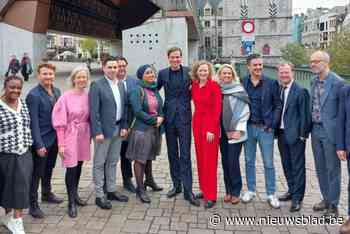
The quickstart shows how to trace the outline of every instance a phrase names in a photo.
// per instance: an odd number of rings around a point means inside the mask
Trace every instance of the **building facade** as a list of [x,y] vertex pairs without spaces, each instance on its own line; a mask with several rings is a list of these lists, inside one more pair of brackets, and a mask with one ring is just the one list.
[[263,1],[259,0],[223,0],[223,50],[222,54],[223,58],[232,60],[238,62],[244,61],[247,55],[254,52],[259,53],[263,55],[267,64],[277,64],[281,58],[281,53],[280,49],[286,46],[286,44],[292,42],[292,0],[267,0]]

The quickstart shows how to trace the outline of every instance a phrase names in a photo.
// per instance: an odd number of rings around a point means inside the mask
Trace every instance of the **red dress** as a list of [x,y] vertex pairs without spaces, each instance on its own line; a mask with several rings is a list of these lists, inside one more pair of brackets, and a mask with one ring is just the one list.
[[[211,200],[212,201],[216,201],[217,197],[217,172],[218,154],[220,131],[220,118],[222,106],[221,90],[219,85],[215,81],[209,80],[201,89],[198,81],[193,82],[192,89],[192,99],[194,103],[195,109],[193,117],[193,131],[195,146],[200,190],[202,190],[205,201]],[[213,133],[215,136],[214,141],[210,143],[207,140],[207,132]]]

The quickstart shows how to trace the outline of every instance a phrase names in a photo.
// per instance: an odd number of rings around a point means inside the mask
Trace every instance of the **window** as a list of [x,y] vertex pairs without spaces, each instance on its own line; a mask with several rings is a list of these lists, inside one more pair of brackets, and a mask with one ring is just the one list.
[[223,47],[223,40],[222,36],[218,36],[218,47]]
[[222,27],[222,20],[218,20],[218,27]]
[[218,8],[217,16],[218,15],[219,16],[223,16],[223,8],[222,7]]
[[211,16],[211,9],[209,8],[205,8],[204,11],[204,16]]
[[210,48],[211,46],[211,42],[210,37],[205,37],[205,46],[206,48]]
[[207,28],[211,27],[210,26],[210,21],[205,21],[204,24],[206,25],[203,25]]

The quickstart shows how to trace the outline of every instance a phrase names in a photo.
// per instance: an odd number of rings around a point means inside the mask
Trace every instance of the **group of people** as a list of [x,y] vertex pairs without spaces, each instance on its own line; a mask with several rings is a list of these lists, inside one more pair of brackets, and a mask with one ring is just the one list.
[[8,68],[5,74],[5,78],[6,77],[10,75],[17,75],[18,72],[22,72],[21,73],[24,79],[24,81],[28,81],[29,80],[29,76],[33,73],[33,70],[31,60],[28,54],[29,53],[24,53],[22,58],[21,61],[21,62],[17,59],[16,55],[12,55],[9,63]]
[[[22,79],[15,75],[6,76],[4,83],[4,92],[0,99],[0,205],[7,211],[1,222],[13,233],[24,233],[22,210],[29,207],[29,214],[38,219],[45,216],[38,203],[38,189],[41,182],[41,201],[58,204],[64,201],[53,193],[51,183],[52,176],[58,154],[65,169],[65,181],[68,197],[68,216],[77,217],[77,206],[84,206],[88,203],[79,196],[78,189],[83,163],[91,158],[90,145],[94,142],[93,179],[95,187],[95,204],[102,209],[112,209],[111,201],[128,202],[128,197],[117,190],[116,183],[117,163],[120,157],[124,189],[136,194],[141,203],[151,203],[146,187],[156,191],[164,190],[155,182],[152,171],[152,163],[160,152],[162,134],[165,133],[170,173],[173,185],[167,193],[169,199],[183,192],[184,199],[194,206],[199,206],[202,198],[206,209],[214,207],[217,200],[217,173],[219,148],[221,153],[226,193],[224,203],[250,203],[256,195],[256,148],[258,143],[263,161],[267,199],[269,205],[274,208],[280,208],[280,201],[291,201],[290,212],[300,211],[305,191],[305,150],[306,140],[310,134],[322,200],[313,207],[313,211],[324,212],[327,217],[337,216],[340,191],[340,160],[347,160],[350,149],[350,110],[347,106],[350,92],[350,87],[329,68],[330,57],[324,50],[313,53],[310,60],[310,68],[316,75],[312,82],[310,92],[295,82],[292,64],[285,62],[278,65],[278,80],[273,80],[263,75],[263,59],[258,53],[247,56],[248,76],[240,80],[233,66],[224,63],[215,74],[211,63],[204,61],[196,62],[191,69],[182,65],[182,50],[175,46],[167,51],[169,67],[159,71],[157,78],[155,69],[149,64],[140,66],[135,77],[127,75],[128,61],[122,57],[108,57],[102,62],[103,77],[90,83],[90,75],[87,67],[77,67],[70,74],[71,89],[62,94],[54,85],[55,67],[49,63],[41,63],[37,69],[38,85],[30,90],[24,102],[20,97],[23,84]],[[274,141],[277,137],[282,164],[289,191],[277,198],[274,159]],[[193,131],[200,191],[194,195],[192,183],[191,145]],[[240,166],[240,156],[243,146],[248,191],[242,193],[242,180]],[[341,228],[342,233],[350,233],[350,223],[349,219]],[[159,92],[163,87],[165,96],[164,101]],[[132,181],[133,173],[136,180],[136,188]],[[191,99],[195,106],[192,114]]]

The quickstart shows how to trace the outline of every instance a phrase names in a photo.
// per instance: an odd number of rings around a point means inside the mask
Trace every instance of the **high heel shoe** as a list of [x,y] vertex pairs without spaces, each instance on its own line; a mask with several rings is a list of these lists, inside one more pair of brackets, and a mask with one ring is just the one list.
[[144,189],[141,189],[137,188],[136,191],[136,195],[140,200],[143,203],[151,203],[151,200],[148,195]]
[[145,190],[146,190],[148,186],[149,187],[154,191],[162,191],[163,189],[163,188],[157,185],[154,181],[155,180],[151,181],[147,181],[147,179],[144,183]]

